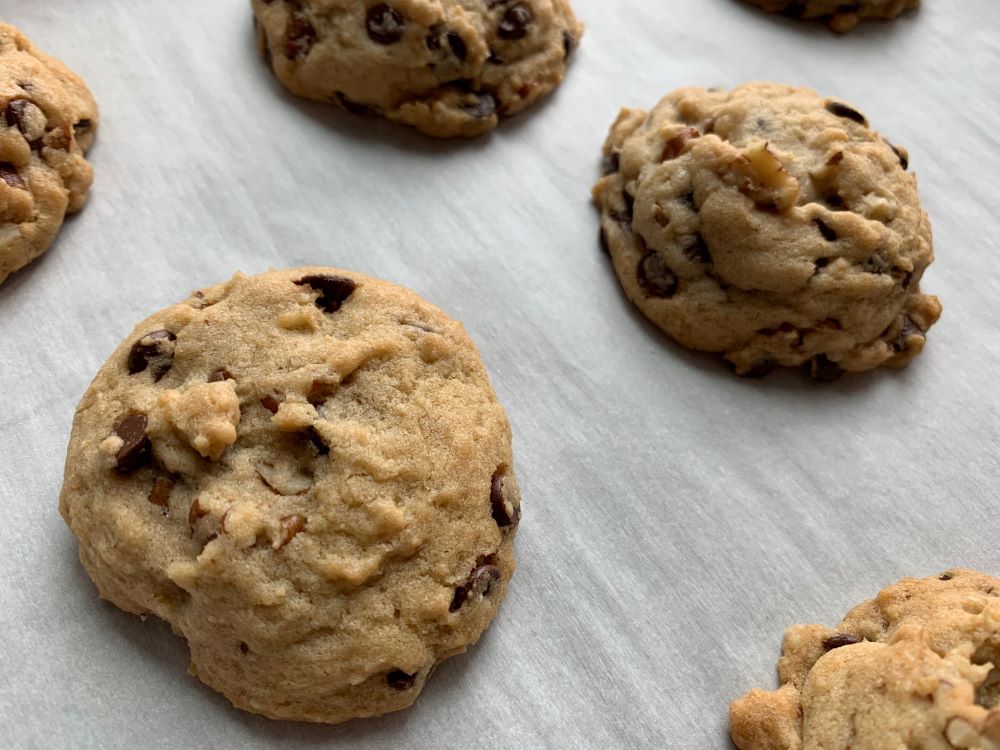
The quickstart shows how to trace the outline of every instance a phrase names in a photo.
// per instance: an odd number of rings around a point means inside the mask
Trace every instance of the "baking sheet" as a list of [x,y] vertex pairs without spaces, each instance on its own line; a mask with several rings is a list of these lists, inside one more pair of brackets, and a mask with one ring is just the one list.
[[[446,143],[287,96],[256,58],[246,0],[0,0],[0,15],[84,76],[101,106],[93,195],[85,212],[67,222],[53,250],[0,288],[0,748],[53,748],[727,748],[727,702],[753,686],[772,686],[782,630],[794,622],[836,623],[847,608],[903,575],[926,575],[956,564],[1000,574],[997,550],[1000,245],[996,207],[1000,178],[996,82],[1000,69],[1000,9],[995,0],[936,1],[894,25],[867,25],[848,37],[767,16],[734,0],[574,0],[587,32],[564,87],[553,98],[476,142]],[[512,423],[525,514],[516,545],[520,566],[499,618],[470,654],[445,662],[411,711],[334,728],[276,722],[242,713],[186,673],[186,644],[153,618],[144,623],[98,600],[56,507],[74,407],[95,372],[137,320],[239,269],[249,273],[304,264],[334,264],[411,286],[464,322],[478,344]],[[737,380],[714,358],[680,350],[629,306],[596,242],[597,216],[589,201],[603,138],[620,105],[646,106],[681,85],[730,86],[755,78],[802,83],[853,102],[893,141],[907,146],[934,226],[938,259],[925,276],[924,288],[941,296],[946,310],[923,355],[903,373],[879,372],[821,386],[784,372],[758,382]]]

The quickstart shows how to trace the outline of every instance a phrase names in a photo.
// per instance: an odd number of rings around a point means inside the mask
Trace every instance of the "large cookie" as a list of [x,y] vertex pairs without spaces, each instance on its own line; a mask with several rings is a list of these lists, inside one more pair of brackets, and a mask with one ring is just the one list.
[[394,0],[390,3],[358,2],[354,0],[252,0],[260,46],[280,81],[295,94],[358,111],[372,111],[436,137],[476,136],[495,128],[501,115],[514,115],[554,89],[563,79],[569,58],[583,31],[566,0]]
[[141,322],[101,369],[77,408],[59,509],[79,540],[80,558],[104,597],[132,614],[157,614],[188,640],[194,673],[241,708],[281,719],[335,722],[404,708],[413,702],[436,664],[476,641],[496,614],[514,569],[513,540],[520,514],[519,490],[513,472],[509,427],[474,346],[460,325],[408,290],[373,278],[328,268],[307,268],[233,277]]
[[855,28],[861,20],[890,20],[907,11],[918,7],[921,0],[745,0],[772,13],[779,13],[793,18],[825,21],[835,32],[844,33]]
[[0,23],[0,183],[0,282],[42,254],[50,247],[66,215],[83,209],[92,180],[92,169],[83,156],[93,143],[99,119],[96,104],[83,81],[58,60],[41,52],[15,27]]
[[778,668],[781,688],[771,693],[756,689],[730,705],[732,739],[741,750],[882,750],[894,748],[999,750],[1000,743],[1000,580],[968,570],[950,570],[938,576],[921,579],[907,578],[882,590],[877,597],[851,610],[835,630],[818,625],[796,625],[786,632]]
[[626,294],[648,318],[685,347],[722,353],[740,375],[760,375],[775,365],[796,366],[807,362],[815,378],[832,379],[847,371],[904,366],[923,349],[926,332],[941,314],[938,299],[920,293],[920,279],[933,257],[930,223],[918,199],[915,177],[907,171],[908,155],[871,130],[862,113],[835,99],[825,99],[808,89],[760,83],[725,91],[685,88],[668,95],[652,111],[622,110],[604,146],[605,174],[593,190],[601,215],[602,237]]

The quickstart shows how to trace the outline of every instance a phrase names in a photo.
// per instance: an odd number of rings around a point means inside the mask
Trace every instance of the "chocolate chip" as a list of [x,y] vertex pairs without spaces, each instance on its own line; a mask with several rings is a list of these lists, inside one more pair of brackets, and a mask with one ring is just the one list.
[[848,119],[867,127],[869,122],[863,115],[847,105],[836,101],[828,100],[825,105],[826,110],[838,117]]
[[712,262],[712,258],[709,250],[701,235],[697,234],[691,239],[690,243],[683,251],[684,256],[690,261],[703,264],[708,264]]
[[828,651],[850,645],[861,643],[863,639],[850,634],[836,634],[823,640],[822,644],[824,649]]
[[280,549],[286,545],[299,533],[306,527],[306,520],[302,515],[293,514],[284,517],[280,519],[281,531],[281,535],[274,545],[274,549]]
[[602,171],[604,175],[608,175],[616,173],[620,170],[620,156],[618,152],[613,152],[605,157],[602,166]]
[[492,509],[492,516],[499,527],[504,528],[516,525],[520,518],[520,509],[508,495],[508,488],[503,469],[498,469],[494,474],[491,480],[490,498]]
[[500,581],[502,576],[500,568],[495,565],[495,555],[490,555],[484,558],[486,564],[480,564],[471,571],[465,583],[455,588],[453,599],[449,608],[449,612],[455,612],[472,596],[487,596],[495,584]]
[[390,45],[402,40],[405,27],[405,21],[401,14],[388,5],[383,3],[372,7],[368,10],[366,18],[366,27],[368,35],[374,42],[383,45]]
[[454,56],[461,61],[465,61],[468,53],[466,44],[463,38],[457,32],[449,31],[445,36],[446,41]]
[[209,376],[208,381],[209,383],[218,382],[223,382],[226,380],[231,379],[235,380],[231,374],[224,368],[215,372]]
[[324,441],[322,437],[315,427],[309,427],[305,434],[316,451],[318,455],[322,456],[329,454],[330,450],[329,446]]
[[172,366],[174,350],[175,334],[166,330],[157,330],[144,335],[133,344],[127,359],[127,367],[130,374],[134,375],[142,372],[149,368],[155,382],[159,381]]
[[865,273],[876,274],[888,274],[891,270],[891,266],[881,253],[877,252],[872,254],[866,262],[862,265],[862,269]]
[[0,178],[8,185],[13,188],[28,189],[20,175],[16,167],[12,164],[5,162],[0,162]]
[[775,363],[769,359],[765,359],[755,364],[739,376],[749,379],[761,379],[773,371],[775,367]]
[[279,402],[272,396],[268,395],[260,399],[260,404],[272,414],[276,414],[279,409]]
[[306,276],[294,282],[297,285],[310,287],[320,293],[316,300],[317,306],[330,313],[338,311],[343,303],[349,298],[357,286],[353,280],[342,276],[317,274]]
[[567,61],[570,58],[577,45],[578,41],[568,30],[563,30],[563,38],[564,56]]
[[666,264],[660,255],[654,251],[649,253],[640,260],[637,271],[637,277],[640,285],[648,296],[662,298],[671,298],[676,293],[678,286],[678,281],[676,276]]
[[814,221],[824,239],[831,242],[835,241],[839,238],[837,232],[820,219],[815,219]]
[[138,413],[134,413],[126,416],[114,426],[113,433],[124,442],[115,455],[116,468],[122,472],[129,472],[143,465],[150,456],[151,444],[146,434],[146,429],[148,421],[146,415]]
[[462,107],[465,112],[476,119],[487,119],[491,117],[496,113],[498,108],[497,101],[493,95],[488,93],[477,93],[475,101]]
[[246,642],[241,641],[239,644],[239,648],[242,654],[246,654],[250,651],[248,644],[244,643]]
[[845,374],[845,370],[831,360],[825,354],[820,354],[810,360],[807,366],[809,376],[815,380],[826,383],[833,382],[841,378]]
[[954,577],[949,573],[942,573],[938,578],[938,580],[943,581],[949,581]]
[[529,10],[522,5],[518,4],[507,10],[500,22],[498,28],[498,36],[503,39],[510,40],[517,40],[523,38],[528,33],[528,27],[532,21],[532,15]]
[[174,486],[174,481],[168,477],[160,476],[155,479],[151,490],[148,496],[149,503],[165,508],[169,508],[169,498]]
[[898,147],[890,142],[886,141],[897,157],[903,170],[908,170],[909,160],[908,152],[904,148]]
[[412,688],[419,673],[408,674],[401,670],[397,669],[388,673],[386,679],[388,686],[394,689],[402,691]]
[[895,353],[900,353],[908,349],[908,337],[915,335],[921,335],[926,333],[914,323],[911,318],[906,317],[901,328],[900,332],[896,338],[892,343],[891,347]]
[[295,60],[306,57],[317,37],[315,30],[305,13],[301,9],[292,13],[286,31],[284,49],[285,56],[291,60]]
[[27,100],[17,99],[10,102],[4,110],[4,117],[7,125],[11,127],[16,127],[22,134],[26,134],[27,128],[27,111],[30,104]]

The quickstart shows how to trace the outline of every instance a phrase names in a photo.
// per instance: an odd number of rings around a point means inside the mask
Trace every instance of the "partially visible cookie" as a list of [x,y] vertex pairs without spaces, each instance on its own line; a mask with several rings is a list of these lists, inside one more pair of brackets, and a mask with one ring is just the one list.
[[853,29],[863,20],[890,20],[909,10],[917,8],[921,0],[819,0],[745,0],[772,13],[776,13],[799,19],[826,21],[831,29],[839,33],[845,33]]
[[15,27],[0,23],[0,282],[42,254],[50,247],[66,215],[83,209],[92,180],[92,169],[83,156],[93,143],[99,119],[96,104],[83,81],[58,60],[40,51]]
[[940,316],[940,302],[920,291],[920,278],[933,258],[930,222],[922,209],[906,151],[883,139],[854,107],[806,89],[758,82],[727,91],[687,88],[670,93],[652,111],[622,110],[604,147],[605,173],[593,190],[601,215],[602,238],[627,296],[653,322],[685,347],[722,354],[739,375],[761,375],[773,367],[807,365],[815,378],[832,380],[846,371],[864,371],[881,366],[902,367],[924,348],[926,332]]
[[568,0],[395,0],[389,3],[359,2],[351,0],[252,0],[260,47],[281,82],[294,94],[357,111],[377,113],[436,137],[476,136],[495,128],[501,116],[516,114],[553,90],[561,81],[584,28],[574,16]]
[[513,541],[520,517],[520,496],[513,468],[510,429],[474,345],[459,324],[407,289],[360,274],[318,267],[243,276],[204,290],[140,323],[103,366],[79,405],[68,450],[59,510],[79,540],[80,558],[104,598],[132,613],[159,615],[189,641],[193,673],[241,708],[276,718],[333,723],[405,708],[413,703],[436,664],[475,643],[496,614],[514,570]]
[[973,571],[957,569],[924,579],[907,578],[882,590],[876,597],[851,610],[834,630],[818,625],[794,625],[785,634],[778,670],[781,688],[773,693],[755,689],[730,705],[731,736],[740,750],[883,750],[887,748],[918,748],[925,750],[964,748],[999,750],[1000,741],[1000,580]]

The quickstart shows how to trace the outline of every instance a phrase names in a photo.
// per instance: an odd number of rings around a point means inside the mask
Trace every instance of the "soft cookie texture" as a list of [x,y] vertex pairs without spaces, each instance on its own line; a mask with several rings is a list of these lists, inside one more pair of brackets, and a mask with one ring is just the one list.
[[513,470],[510,430],[476,350],[460,325],[407,289],[372,278],[331,268],[305,268],[245,276],[205,289],[141,322],[104,365],[78,406],[67,456],[60,511],[79,540],[80,559],[105,599],[136,615],[156,614],[189,641],[193,673],[241,708],[276,718],[333,723],[405,708],[415,700],[435,665],[477,641],[496,613],[514,569],[513,540],[520,516],[520,496]]
[[840,33],[845,33],[853,29],[863,20],[889,20],[919,6],[920,0],[825,0],[745,0],[772,13],[777,13],[797,19],[820,20],[827,22],[831,29]]
[[957,569],[924,579],[905,578],[849,612],[835,630],[818,625],[795,625],[786,632],[778,667],[781,689],[770,693],[757,689],[730,704],[731,737],[740,750],[888,750],[892,749],[949,750],[953,748],[1000,750],[1000,580],[973,571]]
[[84,206],[92,179],[92,169],[83,156],[93,143],[98,121],[97,106],[83,81],[58,60],[40,51],[15,27],[0,23],[0,184],[0,282],[42,254],[50,247],[66,215],[80,211]]
[[389,3],[359,2],[355,0],[252,0],[260,47],[281,82],[293,93],[307,98],[339,105],[349,110],[377,113],[436,137],[473,137],[495,128],[500,116],[516,114],[553,90],[562,81],[570,57],[583,31],[566,0],[395,0]]
[[760,376],[775,366],[807,365],[813,377],[826,380],[884,365],[902,367],[924,348],[926,332],[942,313],[938,299],[920,292],[920,279],[933,258],[930,222],[918,199],[915,177],[907,171],[908,154],[870,129],[864,116],[853,107],[806,89],[758,82],[727,91],[686,88],[670,93],[651,112],[624,109],[614,124],[604,147],[605,173],[592,192],[601,213],[601,239],[627,296],[650,320],[683,346],[722,354],[738,374]]

